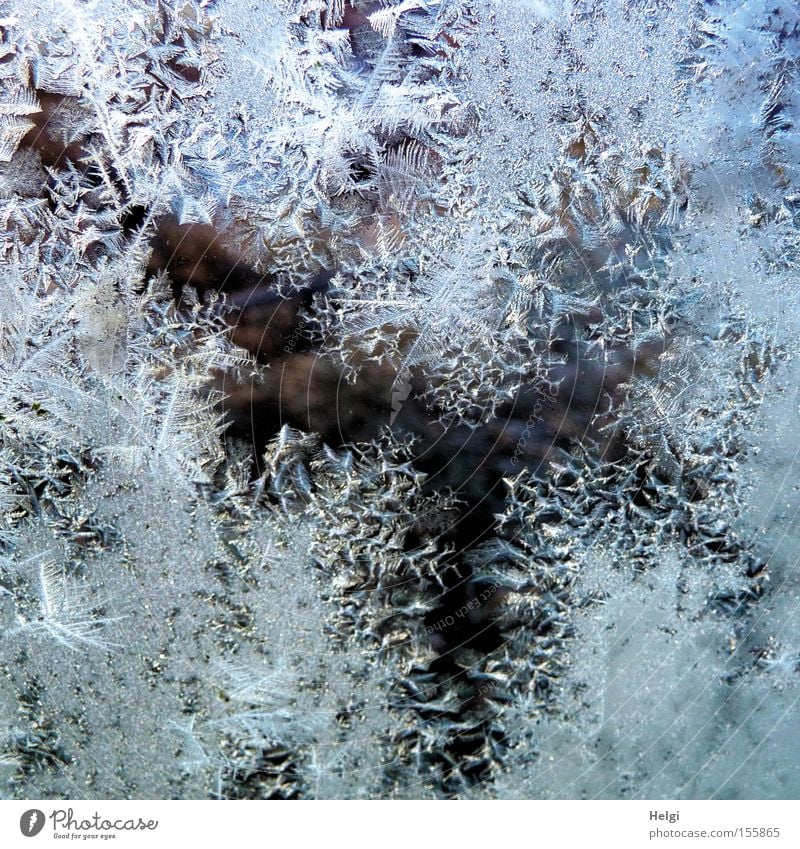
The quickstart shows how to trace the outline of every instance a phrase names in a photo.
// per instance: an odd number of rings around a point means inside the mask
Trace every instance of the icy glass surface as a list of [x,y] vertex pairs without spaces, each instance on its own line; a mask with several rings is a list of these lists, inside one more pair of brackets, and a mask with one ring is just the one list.
[[797,464],[800,214],[800,16],[796,2],[715,0],[10,0],[0,3],[0,288],[0,796],[7,798],[796,798],[800,790],[800,657]]

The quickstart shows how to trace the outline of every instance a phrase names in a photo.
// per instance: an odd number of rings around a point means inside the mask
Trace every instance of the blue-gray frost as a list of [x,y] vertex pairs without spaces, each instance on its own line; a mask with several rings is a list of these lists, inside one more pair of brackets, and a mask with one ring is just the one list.
[[[5,798],[795,798],[800,791],[797,479],[800,35],[797,3],[786,0],[352,0],[12,0],[0,3],[0,211],[4,227],[0,308],[0,792]],[[264,318],[265,291],[287,299],[288,325]],[[226,268],[227,288],[198,270]]]

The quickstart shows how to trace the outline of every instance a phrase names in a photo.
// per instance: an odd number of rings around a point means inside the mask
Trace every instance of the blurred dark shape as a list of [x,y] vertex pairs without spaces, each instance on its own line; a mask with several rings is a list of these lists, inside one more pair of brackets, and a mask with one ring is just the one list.
[[[398,412],[391,404],[397,373],[388,363],[364,360],[353,382],[346,379],[344,365],[318,355],[305,328],[312,326],[316,299],[325,294],[333,274],[329,269],[282,287],[274,277],[258,274],[225,246],[221,235],[210,225],[180,225],[167,219],[158,230],[148,271],[167,271],[177,300],[191,286],[202,296],[209,292],[225,293],[232,340],[269,366],[255,383],[241,383],[223,376],[224,408],[230,424],[229,434],[252,442],[257,467],[266,446],[285,425],[317,434],[333,449],[377,439],[395,414],[391,428],[397,434],[417,437],[413,466],[427,475],[423,493],[452,492],[459,498],[459,512],[439,541],[443,551],[450,550],[441,577],[445,590],[431,617],[445,619],[475,600],[477,580],[463,562],[463,554],[491,536],[505,505],[505,479],[524,470],[544,477],[553,461],[563,463],[576,445],[592,445],[598,458],[611,462],[625,456],[624,434],[614,426],[615,412],[624,398],[624,386],[639,369],[648,369],[663,350],[662,342],[651,342],[637,350],[620,346],[610,351],[587,339],[586,328],[600,319],[595,313],[563,316],[551,330],[549,346],[552,359],[548,377],[552,390],[543,392],[540,381],[524,388],[486,424],[444,424],[440,412],[424,403],[425,375],[418,369],[411,377],[411,391]],[[471,646],[488,652],[498,644],[499,634],[492,628],[493,606],[482,606],[474,613],[439,631],[435,643],[444,652],[455,646]],[[421,544],[423,531],[411,528],[405,540],[409,549]]]

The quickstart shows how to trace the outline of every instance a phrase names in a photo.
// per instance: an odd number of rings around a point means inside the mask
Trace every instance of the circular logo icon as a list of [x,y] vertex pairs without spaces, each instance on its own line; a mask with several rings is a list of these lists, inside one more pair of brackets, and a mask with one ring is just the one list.
[[41,810],[35,809],[31,809],[24,812],[20,819],[20,829],[23,835],[30,837],[38,835],[44,827],[45,821],[45,815]]

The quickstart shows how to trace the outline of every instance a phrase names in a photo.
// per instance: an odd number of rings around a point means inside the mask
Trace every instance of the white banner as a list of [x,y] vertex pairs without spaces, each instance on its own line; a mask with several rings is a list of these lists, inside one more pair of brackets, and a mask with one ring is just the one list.
[[33,801],[0,803],[0,847],[27,847],[92,841],[117,846],[157,847],[210,846],[220,849],[236,846],[267,846],[324,845],[326,849],[437,847],[498,847],[505,838],[525,847],[612,846],[616,849],[647,846],[782,847],[800,847],[799,802],[790,801],[665,801],[464,802],[457,808],[445,802],[300,802],[296,803],[184,801],[108,801],[90,802]]

